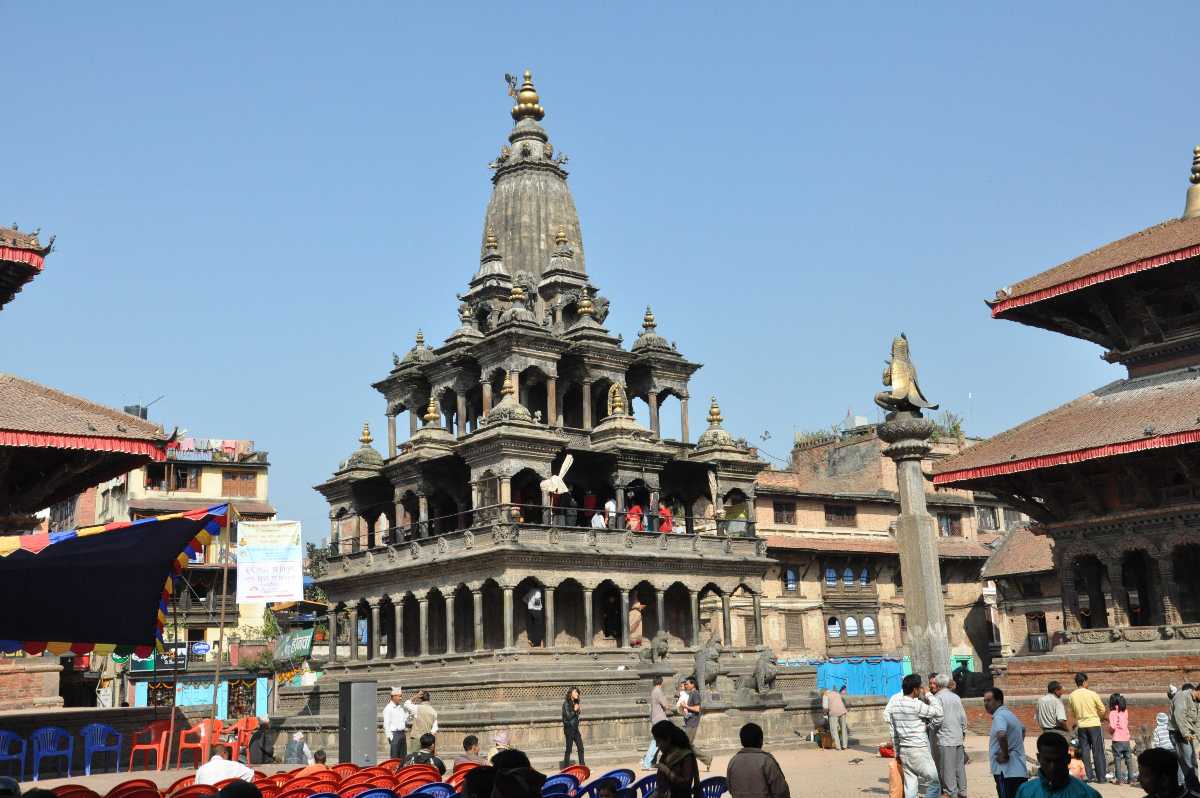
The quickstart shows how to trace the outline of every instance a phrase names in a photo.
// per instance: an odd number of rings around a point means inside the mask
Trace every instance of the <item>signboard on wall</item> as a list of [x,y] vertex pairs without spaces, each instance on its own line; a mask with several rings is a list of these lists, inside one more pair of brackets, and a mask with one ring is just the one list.
[[315,629],[309,628],[289,631],[278,638],[276,642],[274,657],[276,661],[290,661],[304,659],[311,656]]
[[303,560],[301,523],[293,521],[242,521],[238,523],[237,562],[237,585],[236,602],[241,603],[296,601],[303,599]]

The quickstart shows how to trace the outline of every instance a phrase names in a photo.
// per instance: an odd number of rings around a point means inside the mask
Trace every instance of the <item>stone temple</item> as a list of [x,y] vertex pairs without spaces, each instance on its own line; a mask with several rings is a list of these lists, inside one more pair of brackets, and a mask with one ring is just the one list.
[[[493,164],[493,191],[482,226],[478,266],[459,300],[457,329],[436,349],[418,334],[416,344],[374,386],[386,399],[387,452],[378,452],[365,425],[358,449],[318,489],[330,504],[331,546],[320,585],[329,597],[330,657],[316,686],[282,689],[279,708],[286,727],[310,730],[318,744],[331,745],[337,724],[337,684],[347,679],[378,678],[381,708],[392,685],[430,690],[439,715],[441,751],[455,751],[463,736],[507,730],[516,745],[546,761],[561,756],[561,700],[570,685],[581,687],[584,709],[582,732],[589,760],[620,750],[624,756],[648,742],[648,696],[654,674],[670,680],[699,670],[706,684],[710,713],[699,738],[715,748],[734,747],[741,718],[754,719],[780,740],[813,711],[814,669],[779,669],[755,643],[762,640],[760,595],[770,560],[751,520],[755,477],[766,465],[725,430],[715,398],[708,407],[708,427],[693,444],[688,438],[688,379],[698,368],[657,332],[653,313],[647,308],[642,331],[629,349],[603,326],[610,302],[595,289],[586,270],[581,230],[564,166],[541,123],[544,112],[528,71],[521,86],[512,85],[514,125]],[[662,439],[659,405],[673,395],[682,409],[681,440]],[[732,647],[731,616],[753,617],[754,639]],[[649,429],[629,414],[635,397],[649,405]],[[397,443],[396,416],[408,413],[410,438]],[[641,604],[641,641],[630,635],[630,613]],[[617,509],[598,527],[592,519],[611,500]]]

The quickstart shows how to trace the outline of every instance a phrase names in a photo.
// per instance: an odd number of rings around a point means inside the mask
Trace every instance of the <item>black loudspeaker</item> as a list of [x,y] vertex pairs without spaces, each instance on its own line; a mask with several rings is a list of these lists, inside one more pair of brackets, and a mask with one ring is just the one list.
[[339,762],[367,766],[376,765],[378,744],[377,681],[347,681],[339,683],[339,711],[338,718],[339,740]]

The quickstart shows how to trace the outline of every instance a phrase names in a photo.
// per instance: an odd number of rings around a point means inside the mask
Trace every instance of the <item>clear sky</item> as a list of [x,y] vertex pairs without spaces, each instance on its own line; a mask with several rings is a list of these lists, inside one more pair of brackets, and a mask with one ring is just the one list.
[[708,395],[718,395],[730,430],[785,458],[794,431],[830,426],[851,410],[869,417],[892,335],[907,331],[926,395],[966,417],[968,433],[993,434],[1122,375],[1093,345],[990,318],[983,302],[998,288],[1183,211],[1192,146],[1200,142],[1194,2],[707,4],[160,3],[48,4],[1,1],[4,171],[0,218],[59,236],[45,271],[0,313],[1,369],[115,406],[155,399],[152,419],[208,437],[252,438],[271,454],[271,498],[283,518],[301,519],[311,540],[327,534],[326,505],[312,488],[353,451],[364,419],[385,448],[384,399],[371,388],[421,328],[437,344],[457,326],[455,297],[475,271],[492,160],[511,126],[502,73],[532,68],[554,144],[568,155],[591,278],[613,302],[607,327],[633,341],[646,305],[653,304],[661,333],[704,367],[693,380],[691,429],[702,431]]

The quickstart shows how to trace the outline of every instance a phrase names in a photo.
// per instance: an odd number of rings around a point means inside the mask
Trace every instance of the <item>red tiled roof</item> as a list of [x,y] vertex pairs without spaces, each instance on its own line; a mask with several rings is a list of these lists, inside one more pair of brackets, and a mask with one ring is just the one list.
[[[768,536],[768,548],[824,552],[898,555],[898,545],[895,538],[882,536],[874,537],[843,535],[822,536],[805,535],[801,536]],[[937,541],[941,558],[962,559],[986,559],[991,551],[975,541],[958,538],[941,538]]]
[[0,307],[9,302],[21,288],[42,270],[45,256],[50,250],[49,246],[43,248],[35,234],[27,233],[11,228],[0,226]]
[[1014,284],[1003,298],[992,304],[992,315],[997,318],[1007,311],[1097,284],[1200,255],[1200,217],[1186,219],[1172,219],[1116,241]]
[[1034,534],[1027,525],[1015,529],[1008,534],[988,559],[982,570],[982,576],[986,579],[1018,574],[1047,572],[1054,570],[1053,555],[1053,542],[1049,536]]
[[239,513],[246,515],[276,515],[276,509],[268,503],[262,501],[245,499],[208,499],[200,498],[192,499],[141,497],[129,500],[129,509],[138,512],[150,512],[161,513],[180,512],[227,503]]
[[956,485],[972,480],[1102,458],[1151,449],[1200,442],[1200,373],[1183,369],[1175,371],[1133,379],[1118,380],[935,464],[933,481],[937,485]]

